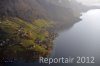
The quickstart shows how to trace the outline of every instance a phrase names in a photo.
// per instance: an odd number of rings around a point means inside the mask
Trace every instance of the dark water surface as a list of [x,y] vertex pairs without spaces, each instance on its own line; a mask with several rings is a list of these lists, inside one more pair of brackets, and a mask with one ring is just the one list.
[[73,25],[73,27],[69,29],[59,33],[59,36],[55,39],[54,43],[54,47],[52,55],[54,59],[55,58],[65,57],[65,58],[70,56],[73,57],[81,56],[88,57],[95,57],[95,63],[93,64],[75,64],[77,63],[69,64],[52,64],[50,65],[46,64],[30,63],[24,63],[20,62],[19,64],[15,63],[8,66],[100,66],[100,9],[97,9],[93,10],[89,10],[88,12],[81,14],[83,15],[79,18],[83,19],[79,22]]

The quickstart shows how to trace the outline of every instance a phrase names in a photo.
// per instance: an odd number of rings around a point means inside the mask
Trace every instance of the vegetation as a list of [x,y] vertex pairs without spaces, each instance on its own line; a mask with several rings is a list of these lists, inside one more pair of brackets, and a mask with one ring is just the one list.
[[18,60],[32,61],[39,57],[40,56],[47,56],[49,51],[51,47],[52,42],[50,41],[54,40],[49,37],[52,37],[47,29],[47,28],[51,28],[52,27],[52,23],[50,22],[45,21],[47,20],[39,19],[35,20],[33,23],[29,23],[21,19],[17,18],[8,18],[10,19],[5,19],[0,21],[0,61],[1,61],[5,62],[4,61],[9,59],[10,57],[11,61],[13,58],[13,61]]

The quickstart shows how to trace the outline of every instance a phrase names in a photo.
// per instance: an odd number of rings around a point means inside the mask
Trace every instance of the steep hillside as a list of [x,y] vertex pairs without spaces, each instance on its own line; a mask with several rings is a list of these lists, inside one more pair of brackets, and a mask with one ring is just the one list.
[[[0,17],[10,16],[14,16],[17,17],[15,16],[22,18],[26,20],[31,21],[38,18],[50,19],[51,21],[51,19],[57,21],[65,21],[69,19],[68,17],[72,18],[70,19],[74,18],[73,14],[71,13],[73,13],[70,8],[66,9],[68,8],[62,7],[60,6],[52,3],[45,0],[12,0],[14,1],[10,0],[1,0],[0,5]],[[66,3],[66,4],[70,4],[68,3],[70,2]],[[70,6],[71,5],[67,6],[70,7]]]
[[18,17],[22,18],[26,20],[31,21],[38,18],[47,18],[47,13],[46,15],[45,9],[43,9],[41,5],[36,1],[38,0],[12,0],[14,1],[10,0],[0,0],[0,17],[4,17],[6,16],[10,17],[8,16]]

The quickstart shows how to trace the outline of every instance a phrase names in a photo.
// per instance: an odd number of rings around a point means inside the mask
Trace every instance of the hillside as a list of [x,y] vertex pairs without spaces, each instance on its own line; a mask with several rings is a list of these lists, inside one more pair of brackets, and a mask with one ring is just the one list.
[[[52,28],[52,23],[49,22],[49,23],[46,21],[42,19],[35,20],[33,23],[33,24],[28,23],[25,21],[18,18],[11,18],[1,21],[0,22],[0,63],[2,62],[9,61],[7,62],[20,60],[29,61],[33,61],[37,59],[38,59],[39,56],[48,56],[50,51],[52,48],[52,42],[51,42],[54,38],[53,39],[54,35],[55,34],[50,34],[50,32],[45,28]],[[51,33],[53,33],[52,31]]]
[[[0,17],[3,18],[8,16],[17,17],[21,18],[30,22],[34,21],[36,19],[40,18],[48,20],[51,20],[59,23],[56,24],[60,23],[59,26],[61,23],[61,22],[65,23],[69,23],[70,20],[71,22],[75,20],[77,17],[73,15],[73,12],[71,8],[70,7],[69,9],[70,5],[68,1],[65,3],[69,5],[66,6],[69,8],[63,7],[60,3],[60,5],[55,4],[47,0],[12,0],[14,1],[10,0],[2,0],[0,3]],[[56,1],[58,0],[54,0]]]

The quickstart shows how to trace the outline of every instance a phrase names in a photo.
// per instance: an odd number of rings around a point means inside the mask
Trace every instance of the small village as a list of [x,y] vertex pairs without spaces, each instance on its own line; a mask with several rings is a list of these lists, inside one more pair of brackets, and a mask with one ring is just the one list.
[[[35,26],[36,29],[31,28],[33,29],[30,28],[34,26],[29,26],[31,25],[26,23],[26,27],[25,25],[16,25],[16,23],[15,23],[11,21],[11,22],[8,20],[5,21],[7,22],[0,22],[0,25],[2,25],[0,28],[0,37],[1,35],[0,42],[0,49],[7,50],[5,51],[9,52],[9,53],[8,57],[10,54],[13,54],[12,58],[17,53],[18,56],[17,57],[20,57],[21,54],[21,58],[23,54],[24,56],[23,55],[24,59],[29,57],[31,61],[32,60],[35,60],[39,58],[40,56],[44,56],[45,57],[49,56],[53,48],[53,40],[59,35],[55,32],[51,31],[45,27],[44,29],[44,27],[38,28],[38,26]],[[9,31],[9,33],[5,32],[9,29],[12,31]],[[11,19],[14,21],[18,21],[19,20]],[[5,36],[8,35],[12,37]],[[11,25],[14,24],[15,24],[15,26]],[[8,29],[4,29],[7,27]],[[24,24],[23,21],[22,24]],[[11,50],[12,52],[12,53],[10,52]],[[16,58],[16,57],[14,58],[15,60]],[[8,50],[5,49],[7,48]],[[22,49],[21,51],[19,50]],[[19,22],[18,24],[20,24]],[[15,28],[12,28],[13,27]]]

